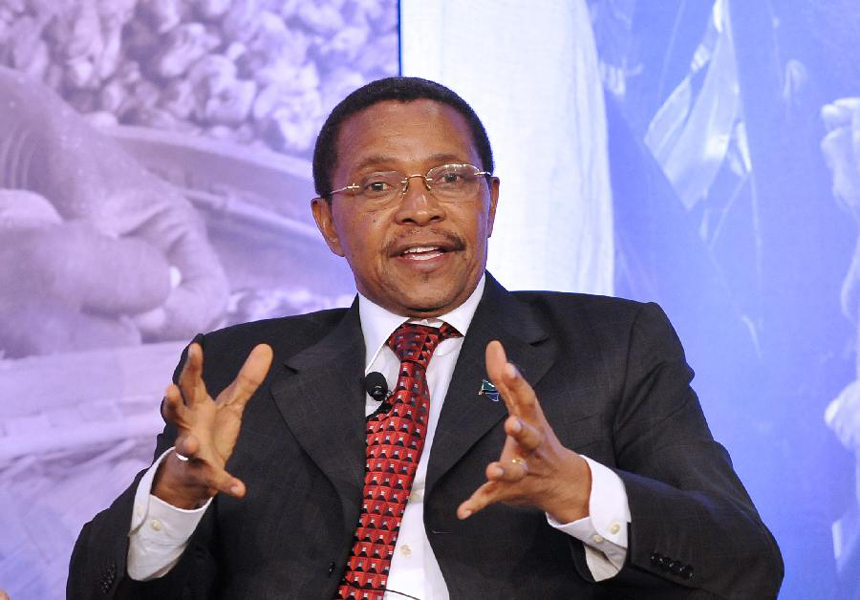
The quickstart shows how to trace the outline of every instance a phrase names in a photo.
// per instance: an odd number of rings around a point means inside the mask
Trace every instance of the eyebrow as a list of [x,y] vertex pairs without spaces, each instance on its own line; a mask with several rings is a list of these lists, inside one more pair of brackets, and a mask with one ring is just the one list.
[[[369,167],[373,167],[398,163],[401,159],[395,156],[389,155],[373,155],[366,158],[353,167],[351,171],[355,173],[359,172]],[[427,160],[439,164],[434,164],[434,166],[450,163],[455,163],[460,164],[464,162],[463,158],[457,155],[448,153],[439,153],[428,156]]]

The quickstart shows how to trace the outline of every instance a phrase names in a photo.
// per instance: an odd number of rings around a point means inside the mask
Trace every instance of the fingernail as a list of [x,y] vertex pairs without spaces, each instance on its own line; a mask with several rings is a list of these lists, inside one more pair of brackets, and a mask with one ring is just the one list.
[[512,428],[514,432],[514,433],[518,433],[522,431],[523,426],[521,421],[519,420],[521,419],[516,419],[513,424]]
[[500,477],[504,475],[504,470],[503,468],[499,466],[495,466],[492,470],[493,474],[498,477]]
[[511,363],[507,363],[505,366],[505,375],[510,378],[515,378],[517,375],[517,371],[515,366]]
[[242,488],[238,485],[234,485],[230,488],[230,492],[236,495],[238,495],[240,493],[241,489]]
[[469,510],[467,510],[462,513],[462,518],[465,519],[470,517],[473,513],[473,511]]

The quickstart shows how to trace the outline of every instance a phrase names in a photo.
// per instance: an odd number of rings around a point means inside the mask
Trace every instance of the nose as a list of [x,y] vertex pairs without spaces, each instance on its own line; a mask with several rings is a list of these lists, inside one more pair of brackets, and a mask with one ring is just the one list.
[[[395,217],[396,222],[403,224],[409,224],[421,226],[445,220],[445,209],[432,192],[425,176],[418,174],[405,177],[404,187]],[[412,183],[415,178],[421,179],[422,186],[419,182]]]

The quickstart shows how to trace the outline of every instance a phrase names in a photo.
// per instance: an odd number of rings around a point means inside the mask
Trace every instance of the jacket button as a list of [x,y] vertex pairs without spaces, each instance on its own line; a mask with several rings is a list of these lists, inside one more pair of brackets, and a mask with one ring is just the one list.
[[116,565],[112,563],[103,570],[99,579],[98,587],[103,594],[108,594],[116,577]]
[[681,570],[679,574],[680,577],[686,580],[692,579],[693,575],[693,568],[689,565],[685,565]]
[[671,574],[678,576],[682,570],[685,565],[679,561],[676,560],[671,562],[668,569]]
[[656,567],[660,565],[660,562],[663,557],[658,553],[655,552],[650,555],[650,561],[652,565]]

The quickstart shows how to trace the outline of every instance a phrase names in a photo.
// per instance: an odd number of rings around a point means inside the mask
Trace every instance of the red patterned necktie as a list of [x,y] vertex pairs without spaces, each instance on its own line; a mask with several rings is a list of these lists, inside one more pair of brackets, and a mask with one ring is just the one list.
[[426,368],[435,349],[442,340],[461,335],[445,322],[440,328],[404,323],[389,337],[388,344],[401,361],[397,383],[391,399],[392,409],[387,413],[380,413],[368,418],[366,426],[366,470],[361,511],[352,549],[336,598],[382,599],[386,588],[388,574],[402,518],[423,447],[428,422],[430,398],[426,377]]

